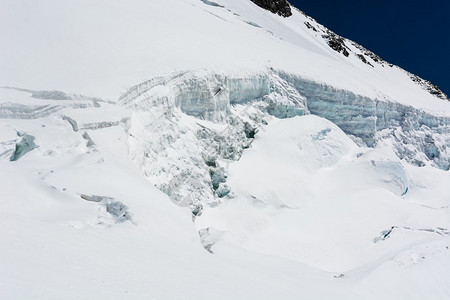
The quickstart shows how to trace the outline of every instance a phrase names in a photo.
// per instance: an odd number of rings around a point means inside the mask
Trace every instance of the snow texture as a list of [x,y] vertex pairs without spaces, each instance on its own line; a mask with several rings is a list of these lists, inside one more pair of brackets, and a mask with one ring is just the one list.
[[0,226],[0,299],[440,299],[448,299],[450,260],[450,186],[450,101],[436,86],[387,62],[360,45],[339,36],[293,7],[291,16],[283,18],[244,0],[220,0],[110,1],[66,0],[21,1],[5,0],[0,4],[1,45],[0,50]]

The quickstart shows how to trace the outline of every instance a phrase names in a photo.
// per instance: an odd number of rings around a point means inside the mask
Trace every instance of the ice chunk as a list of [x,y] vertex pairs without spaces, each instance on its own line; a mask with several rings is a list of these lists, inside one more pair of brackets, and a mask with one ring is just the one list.
[[73,131],[76,132],[80,129],[79,128],[76,120],[72,119],[72,118],[67,116],[63,116],[62,118],[63,120],[67,120],[68,122],[71,126]]
[[223,168],[219,167],[220,168],[211,168],[210,170],[210,174],[213,188],[216,190],[219,188],[220,183],[222,183],[226,181],[226,177],[225,171]]
[[396,227],[394,226],[390,227],[392,228],[382,231],[378,237],[373,238],[373,243],[376,243],[380,241],[383,241],[389,238],[392,232]]
[[128,211],[128,207],[126,206],[122,203],[118,201],[111,201],[109,202],[105,202],[104,205],[106,207],[106,211],[114,218],[116,223],[121,223],[131,219],[131,215]]
[[230,193],[231,190],[229,186],[225,184],[221,183],[217,189],[216,188],[216,193],[219,198],[222,198],[226,196]]
[[312,137],[312,141],[316,141],[323,140],[330,131],[331,133],[331,129],[330,128],[326,128],[322,130],[318,133]]
[[23,134],[20,142],[16,143],[15,150],[12,154],[10,158],[10,161],[16,161],[22,157],[24,155],[29,152],[38,147],[34,142],[35,138],[34,136],[27,134]]
[[[111,197],[96,195],[91,195],[81,194],[80,197],[87,201],[94,202],[98,203],[105,208],[107,213],[111,216],[114,223],[122,223],[128,220],[132,220],[127,206]],[[98,217],[102,220],[101,216]]]
[[101,196],[93,195],[91,195],[81,194],[80,197],[85,200],[87,201],[94,202],[99,202],[103,201],[110,202],[114,199],[110,197]]

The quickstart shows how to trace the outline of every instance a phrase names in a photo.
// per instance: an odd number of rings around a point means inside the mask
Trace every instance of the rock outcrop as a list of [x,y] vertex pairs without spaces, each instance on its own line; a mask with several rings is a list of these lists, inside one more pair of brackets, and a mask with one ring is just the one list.
[[252,2],[261,7],[271,12],[279,15],[284,17],[288,17],[292,15],[291,8],[289,4],[286,0],[251,0]]

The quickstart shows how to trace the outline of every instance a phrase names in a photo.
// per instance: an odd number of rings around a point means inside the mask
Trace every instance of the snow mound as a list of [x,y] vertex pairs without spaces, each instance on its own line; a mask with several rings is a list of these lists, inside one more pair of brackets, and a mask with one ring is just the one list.
[[[431,209],[417,202],[417,196],[428,192],[431,197],[440,197],[440,190],[427,189],[441,184],[426,183],[427,188],[417,185],[417,180],[424,181],[417,177],[419,167],[414,167],[398,158],[391,148],[371,148],[358,146],[340,129],[332,123],[320,117],[309,115],[281,120],[274,120],[260,130],[251,148],[245,151],[240,160],[229,164],[227,184],[231,187],[232,194],[223,204],[216,208],[205,207],[203,214],[196,219],[196,225],[209,252],[219,253],[225,244],[232,244],[250,251],[282,257],[336,273],[338,278],[370,270],[381,264],[390,262],[393,256],[398,255],[411,245],[426,245],[428,239],[435,241],[446,239],[446,231],[450,224],[447,219],[448,211],[442,207]],[[422,172],[438,173],[448,179],[448,172],[428,167],[420,168]],[[402,228],[392,232],[385,228]]]
[[347,160],[356,153],[358,147],[334,124],[322,118],[310,115],[283,120],[275,120],[269,125],[262,129],[251,148],[245,152],[239,163],[236,170],[233,164],[228,171],[231,179],[230,183],[233,188],[235,184],[239,186],[239,190],[245,191],[246,194],[251,195],[267,204],[297,207],[296,201],[302,201],[297,197],[286,196],[294,194],[297,189],[302,186],[301,178],[310,175],[323,168],[331,168],[343,160]]

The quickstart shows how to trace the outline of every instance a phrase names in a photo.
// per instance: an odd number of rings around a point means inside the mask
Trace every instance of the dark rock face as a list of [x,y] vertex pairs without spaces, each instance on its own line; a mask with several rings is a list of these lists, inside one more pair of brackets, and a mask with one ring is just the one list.
[[411,73],[408,73],[412,81],[422,86],[422,88],[426,90],[431,94],[443,100],[447,100],[450,101],[449,97],[436,85],[431,82]]
[[334,50],[342,54],[347,57],[349,56],[348,47],[346,46],[344,38],[341,37],[330,31],[327,31],[327,34],[321,36],[327,40],[328,45]]
[[[377,63],[383,66],[384,68],[384,65],[389,65],[389,67],[393,67],[393,65],[388,63],[385,61],[380,57],[371,51],[356,43],[352,42],[352,45],[358,49],[363,53],[364,59],[368,58],[367,57],[373,60],[373,62]],[[358,55],[359,58],[365,63],[363,59]],[[369,62],[367,63],[372,66],[374,66]]]
[[308,22],[304,22],[304,23],[307,27],[308,29],[312,29],[313,31],[318,32],[318,30]]
[[289,3],[285,0],[251,0],[252,2],[261,7],[274,13],[284,17],[288,17],[292,15],[291,9]]
[[368,61],[367,60],[363,54],[357,54],[357,56],[362,62],[371,66],[371,67],[375,67]]

